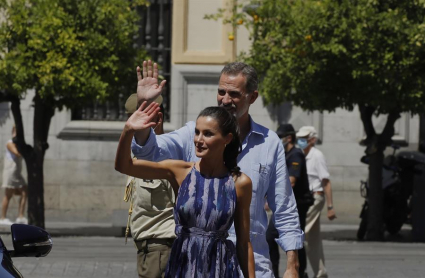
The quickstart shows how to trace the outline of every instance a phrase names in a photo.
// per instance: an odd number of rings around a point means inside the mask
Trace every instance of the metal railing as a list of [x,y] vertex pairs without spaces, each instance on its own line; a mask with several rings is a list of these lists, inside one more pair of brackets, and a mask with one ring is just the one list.
[[[168,81],[163,91],[164,120],[169,122],[170,116],[170,95],[171,73],[171,52],[172,22],[172,0],[150,0],[151,4],[147,7],[142,7],[138,8],[138,13],[142,16],[139,25],[139,33],[135,41],[135,47],[143,47],[147,50],[153,61],[159,64],[159,75]],[[120,94],[114,99],[101,104],[97,100],[83,108],[72,110],[72,120],[88,120],[111,121],[122,121],[126,119],[125,110],[124,106],[127,96]]]
[[102,121],[126,121],[127,117],[124,106],[127,97],[122,94],[117,95],[117,101],[107,101],[104,103],[99,103],[99,101],[93,101],[92,105],[87,105],[81,108],[72,110],[72,120]]

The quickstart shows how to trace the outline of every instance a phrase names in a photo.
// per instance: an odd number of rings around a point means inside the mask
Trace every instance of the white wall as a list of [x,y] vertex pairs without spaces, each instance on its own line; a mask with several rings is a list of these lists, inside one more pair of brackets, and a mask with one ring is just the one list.
[[[52,120],[48,138],[49,148],[46,152],[44,165],[46,221],[87,221],[110,222],[113,210],[127,208],[127,204],[122,201],[124,189],[125,177],[114,170],[114,160],[120,129],[124,123],[99,122],[80,123],[76,122],[70,122],[71,116],[69,111],[65,110],[61,112],[57,111]],[[3,170],[3,160],[6,142],[10,139],[11,129],[14,123],[9,103],[0,103],[0,166]],[[30,91],[21,104],[22,116],[24,121],[25,137],[28,144],[32,144],[33,109],[31,103],[34,93]],[[74,127],[79,125],[78,133],[72,138],[58,138],[59,134],[65,130],[71,123]],[[13,220],[17,213],[17,198],[14,197],[7,216]],[[115,132],[116,136],[105,136],[98,130],[94,136],[88,136],[100,126],[107,130]],[[26,168],[23,172],[25,178],[27,177]],[[69,132],[76,132],[75,128]],[[93,128],[87,128],[87,124]]]

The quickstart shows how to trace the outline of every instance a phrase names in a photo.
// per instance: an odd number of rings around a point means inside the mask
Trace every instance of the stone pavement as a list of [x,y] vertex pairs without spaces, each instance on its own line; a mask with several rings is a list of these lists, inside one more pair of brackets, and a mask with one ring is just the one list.
[[[66,278],[103,277],[118,278],[137,277],[136,262],[136,250],[131,240],[125,246],[124,238],[106,237],[52,237],[53,243],[53,249],[47,257],[39,258],[14,258],[13,260],[16,267],[24,277],[41,278]],[[10,235],[1,235],[6,246],[12,248],[11,238]]]
[[[401,278],[405,277],[414,278],[425,278],[425,243],[419,243],[371,242],[341,241],[324,240],[324,245],[325,261],[329,277],[354,278],[363,278],[367,277],[382,278]],[[283,274],[286,257],[282,251],[281,256],[282,276]],[[313,272],[308,264],[307,271],[309,277],[313,277]]]
[[[132,278],[137,277],[135,248],[130,243],[124,246],[124,239],[111,237],[62,237],[54,238],[54,246],[51,253],[46,258],[15,258],[14,263],[25,277],[42,278],[66,278],[89,277],[109,277]],[[425,244],[403,243],[385,242],[387,243],[324,240],[324,246],[327,266],[330,277],[354,278],[373,277],[380,278],[425,277]],[[3,236],[6,246],[11,246],[9,237]],[[309,269],[310,278],[313,276]]]
[[[407,242],[409,229],[405,228],[402,232],[400,237],[392,241],[384,242],[359,242],[354,240],[357,225],[322,224],[322,228],[324,239],[324,248],[327,267],[330,277],[351,277],[355,278],[372,277],[383,278],[414,277],[425,278],[425,243],[413,243]],[[106,277],[137,277],[136,264],[136,251],[130,239],[126,246],[123,237],[101,236],[90,237],[84,236],[62,236],[52,235],[54,245],[50,254],[44,258],[14,258],[15,265],[25,277],[42,278]],[[74,234],[99,231],[106,235],[118,232],[106,224],[98,227],[82,223],[54,224],[55,229],[50,230],[46,222],[47,231],[63,232],[72,230]],[[5,233],[1,235],[7,247],[12,248],[10,234]],[[285,266],[285,256],[282,251],[282,267]],[[307,273],[312,277],[311,269],[309,268]]]

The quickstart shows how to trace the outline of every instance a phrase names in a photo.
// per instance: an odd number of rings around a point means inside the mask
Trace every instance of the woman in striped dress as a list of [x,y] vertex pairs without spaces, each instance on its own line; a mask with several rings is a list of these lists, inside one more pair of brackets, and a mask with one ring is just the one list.
[[[148,179],[168,179],[177,193],[177,199],[174,211],[177,238],[173,245],[165,276],[166,277],[255,277],[254,258],[251,243],[249,237],[249,210],[252,192],[252,184],[250,178],[241,172],[237,164],[237,157],[241,148],[238,133],[238,127],[236,119],[225,108],[217,107],[208,107],[199,114],[196,123],[194,142],[198,162],[187,162],[179,160],[166,160],[158,163],[142,160],[132,160],[130,150],[131,140],[136,130],[151,127],[155,124],[150,122],[157,112],[157,106],[154,102],[147,106],[144,102],[139,110],[129,118],[120,139],[115,162],[115,169],[130,176]],[[231,241],[227,239],[227,231],[234,222],[237,238],[236,249]]]

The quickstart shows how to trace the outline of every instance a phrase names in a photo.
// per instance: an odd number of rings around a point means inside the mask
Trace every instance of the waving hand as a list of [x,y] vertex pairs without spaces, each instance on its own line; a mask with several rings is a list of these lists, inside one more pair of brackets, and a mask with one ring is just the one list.
[[166,83],[166,80],[164,80],[158,85],[158,67],[155,62],[152,67],[152,61],[143,61],[143,69],[142,74],[140,67],[137,67],[137,76],[138,80],[137,91],[137,95],[138,103],[145,101],[150,102],[154,100],[160,95],[162,90]]
[[154,102],[148,105],[146,101],[144,101],[140,107],[133,113],[131,117],[127,120],[126,125],[130,130],[134,130],[134,131],[147,129],[156,125],[156,122],[152,121],[158,114],[158,113],[160,109],[158,104]]

